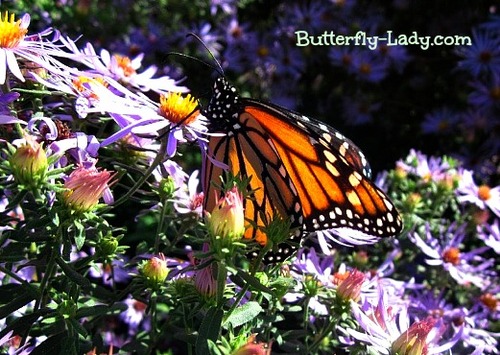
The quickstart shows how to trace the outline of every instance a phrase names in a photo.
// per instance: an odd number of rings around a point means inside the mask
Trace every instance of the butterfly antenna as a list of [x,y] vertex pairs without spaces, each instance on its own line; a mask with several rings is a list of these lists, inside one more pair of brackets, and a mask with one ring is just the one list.
[[192,32],[191,32],[186,35],[186,37],[194,37],[205,49],[212,59],[216,66],[215,68],[212,66],[213,69],[217,71],[219,75],[224,76],[224,71],[220,63],[216,58],[212,52],[210,50],[204,41],[196,34]]

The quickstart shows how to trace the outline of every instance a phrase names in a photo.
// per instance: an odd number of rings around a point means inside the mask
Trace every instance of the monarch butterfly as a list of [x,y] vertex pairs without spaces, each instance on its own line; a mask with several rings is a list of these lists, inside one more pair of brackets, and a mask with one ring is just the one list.
[[348,139],[328,125],[273,104],[240,97],[232,85],[221,75],[215,81],[213,94],[207,106],[201,111],[209,121],[209,132],[224,134],[209,136],[203,172],[204,200],[204,209],[210,211],[216,206],[217,194],[211,181],[216,181],[223,173],[223,166],[227,166],[231,174],[249,177],[249,191],[255,191],[253,198],[245,200],[245,218],[255,222],[246,230],[245,237],[264,245],[269,241],[262,227],[266,225],[265,217],[289,217],[293,228],[297,228],[298,232],[290,236],[289,243],[283,243],[266,254],[265,261],[270,262],[283,260],[293,253],[302,238],[311,232],[342,234],[343,238],[336,240],[349,244],[372,242],[381,237],[396,236],[402,229],[402,220],[395,207],[386,194],[369,180],[371,171],[364,154]]

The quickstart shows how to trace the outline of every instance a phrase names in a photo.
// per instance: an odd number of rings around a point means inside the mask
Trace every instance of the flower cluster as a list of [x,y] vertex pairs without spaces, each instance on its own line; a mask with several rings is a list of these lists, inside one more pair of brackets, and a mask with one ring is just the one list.
[[[386,4],[331,0],[274,2],[219,0],[192,3],[173,2],[164,7],[150,1],[67,1],[51,2],[7,2],[0,15],[0,350],[10,354],[40,353],[239,354],[301,353],[406,354],[499,354],[500,288],[498,257],[500,250],[500,187],[498,183],[498,125],[500,121],[500,19],[494,7],[470,10],[466,5],[447,10],[447,21],[414,15],[444,12],[438,3],[424,9],[404,0]],[[222,134],[211,132],[217,123],[203,115],[205,93],[211,85],[210,72],[214,67],[240,86],[243,92],[328,120],[342,131],[344,127],[367,153],[375,171],[388,168],[373,180],[388,194],[403,217],[405,227],[400,236],[368,246],[362,241],[353,247],[327,242],[320,232],[297,245],[298,252],[286,260],[264,265],[266,251],[283,246],[294,232],[286,215],[268,221],[273,201],[263,200],[263,211],[253,211],[256,220],[248,219],[248,201],[262,196],[248,188],[250,176],[225,174],[219,181],[199,182],[206,177],[207,141]],[[391,29],[411,32],[419,28],[419,35],[470,33],[471,45],[435,46],[426,51],[410,46],[377,45],[296,46],[297,30],[316,36],[333,31],[339,36],[381,36]],[[209,185],[218,193],[213,206],[204,197]],[[223,172],[225,163],[211,162]],[[254,171],[269,169],[264,163]],[[285,174],[282,166],[272,172]]]

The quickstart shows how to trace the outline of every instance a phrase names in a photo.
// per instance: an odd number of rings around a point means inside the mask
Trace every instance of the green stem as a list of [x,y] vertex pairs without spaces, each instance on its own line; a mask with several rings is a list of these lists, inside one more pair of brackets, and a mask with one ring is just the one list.
[[323,338],[329,335],[334,329],[337,324],[338,319],[334,318],[333,317],[327,327],[323,329],[323,330],[313,343],[309,349],[308,347],[308,353],[315,353],[317,348],[318,348],[321,343]]
[[150,176],[159,164],[163,161],[164,157],[164,153],[166,149],[167,143],[167,139],[165,138],[161,140],[160,147],[158,153],[153,161],[150,166],[144,174],[125,194],[116,201],[114,203],[111,207],[115,207],[123,203],[139,189],[142,185]]
[[159,249],[161,236],[164,226],[166,218],[164,217],[167,215],[169,207],[168,202],[166,199],[162,202],[162,209],[160,215],[159,222],[157,228],[155,241],[154,248],[154,253],[157,254],[159,253]]

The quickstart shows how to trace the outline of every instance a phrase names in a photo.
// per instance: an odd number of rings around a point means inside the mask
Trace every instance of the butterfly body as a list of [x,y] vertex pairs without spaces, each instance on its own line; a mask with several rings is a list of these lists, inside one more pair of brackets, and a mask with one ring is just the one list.
[[[311,232],[333,231],[352,235],[349,240],[356,242],[397,235],[402,227],[401,219],[390,199],[369,180],[371,171],[364,155],[350,140],[328,125],[273,104],[240,97],[234,87],[228,84],[225,78],[221,77],[216,80],[213,97],[203,113],[209,121],[209,132],[224,134],[209,137],[204,173],[205,207],[209,212],[216,204],[216,194],[209,181],[216,181],[223,174],[225,165],[234,176],[239,174],[250,178],[248,189],[255,192],[253,198],[245,201],[245,217],[254,223],[247,230],[245,237],[256,240],[261,245],[267,244],[267,236],[262,229],[273,217],[288,218],[297,232],[290,235],[290,245],[281,245],[266,256],[268,261],[277,261],[286,258],[300,243],[300,239]],[[214,160],[223,164],[214,164]]]

